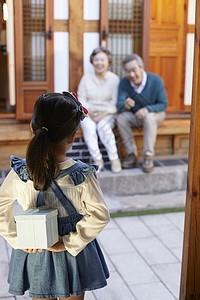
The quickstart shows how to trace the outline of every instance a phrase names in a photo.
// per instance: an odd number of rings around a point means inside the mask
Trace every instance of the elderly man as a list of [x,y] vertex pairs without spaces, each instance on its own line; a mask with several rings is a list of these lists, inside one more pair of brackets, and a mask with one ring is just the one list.
[[143,128],[144,134],[144,144],[143,149],[144,157],[142,166],[143,172],[151,172],[154,166],[153,162],[154,150],[154,146],[157,134],[157,128],[163,121],[165,117],[165,112],[167,105],[167,97],[164,85],[161,77],[155,74],[144,71],[143,62],[142,58],[136,54],[133,54],[126,57],[123,61],[123,65],[126,75],[120,82],[119,86],[118,95],[117,108],[119,112],[117,119],[117,126],[125,147],[126,151],[128,155],[121,164],[125,168],[132,167],[137,161],[137,150],[132,130],[132,128]]

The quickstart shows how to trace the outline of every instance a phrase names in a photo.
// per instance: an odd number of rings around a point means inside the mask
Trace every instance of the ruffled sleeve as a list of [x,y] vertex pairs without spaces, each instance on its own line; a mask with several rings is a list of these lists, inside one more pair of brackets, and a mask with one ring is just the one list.
[[27,182],[29,178],[26,166],[26,161],[27,160],[23,159],[13,156],[11,156],[11,166],[12,168],[17,174],[22,181]]
[[88,177],[91,171],[92,171],[96,179],[96,171],[98,170],[98,166],[94,165],[89,166],[85,164],[84,163],[85,167],[83,165],[83,168],[75,170],[69,174],[70,177],[74,185],[77,185],[83,183]]

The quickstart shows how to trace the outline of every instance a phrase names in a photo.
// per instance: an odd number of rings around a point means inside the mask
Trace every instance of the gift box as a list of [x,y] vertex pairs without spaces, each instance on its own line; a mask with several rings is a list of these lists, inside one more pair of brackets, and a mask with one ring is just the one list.
[[58,211],[57,209],[52,209],[45,206],[39,206],[41,207],[29,209],[21,213],[14,216],[16,223],[17,230],[18,246],[19,249],[46,249],[50,247],[55,244],[59,240],[57,219]]

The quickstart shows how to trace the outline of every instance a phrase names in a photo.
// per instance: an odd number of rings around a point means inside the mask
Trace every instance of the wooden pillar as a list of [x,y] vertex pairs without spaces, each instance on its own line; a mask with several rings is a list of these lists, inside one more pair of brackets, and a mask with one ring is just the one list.
[[83,73],[83,33],[84,29],[83,27],[84,23],[83,18],[83,0],[69,0],[69,76],[69,90],[73,92],[76,92],[79,82]]
[[196,11],[195,34],[194,62],[193,81],[192,107],[191,114],[190,142],[189,151],[188,176],[186,202],[185,223],[184,237],[183,252],[182,267],[180,291],[180,300],[200,299],[200,17],[200,0],[196,0]]

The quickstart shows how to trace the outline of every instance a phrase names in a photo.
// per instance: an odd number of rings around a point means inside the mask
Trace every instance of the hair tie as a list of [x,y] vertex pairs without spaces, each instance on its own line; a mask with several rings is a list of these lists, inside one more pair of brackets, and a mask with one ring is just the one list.
[[83,107],[79,101],[77,94],[74,92],[62,92],[63,95],[66,96],[70,95],[73,96],[74,100],[75,98],[78,103],[78,107],[75,109],[74,110],[74,111],[82,113],[81,114],[81,120],[82,122],[84,118],[87,117],[88,117],[88,110],[84,107]]
[[[88,116],[88,111],[84,106],[80,105],[78,109],[76,110],[82,112],[83,115],[81,119],[83,121],[84,118]],[[75,92],[71,92],[70,94],[80,103],[77,95]]]
[[47,131],[48,133],[48,128],[44,127],[40,128],[43,130],[43,129]]

